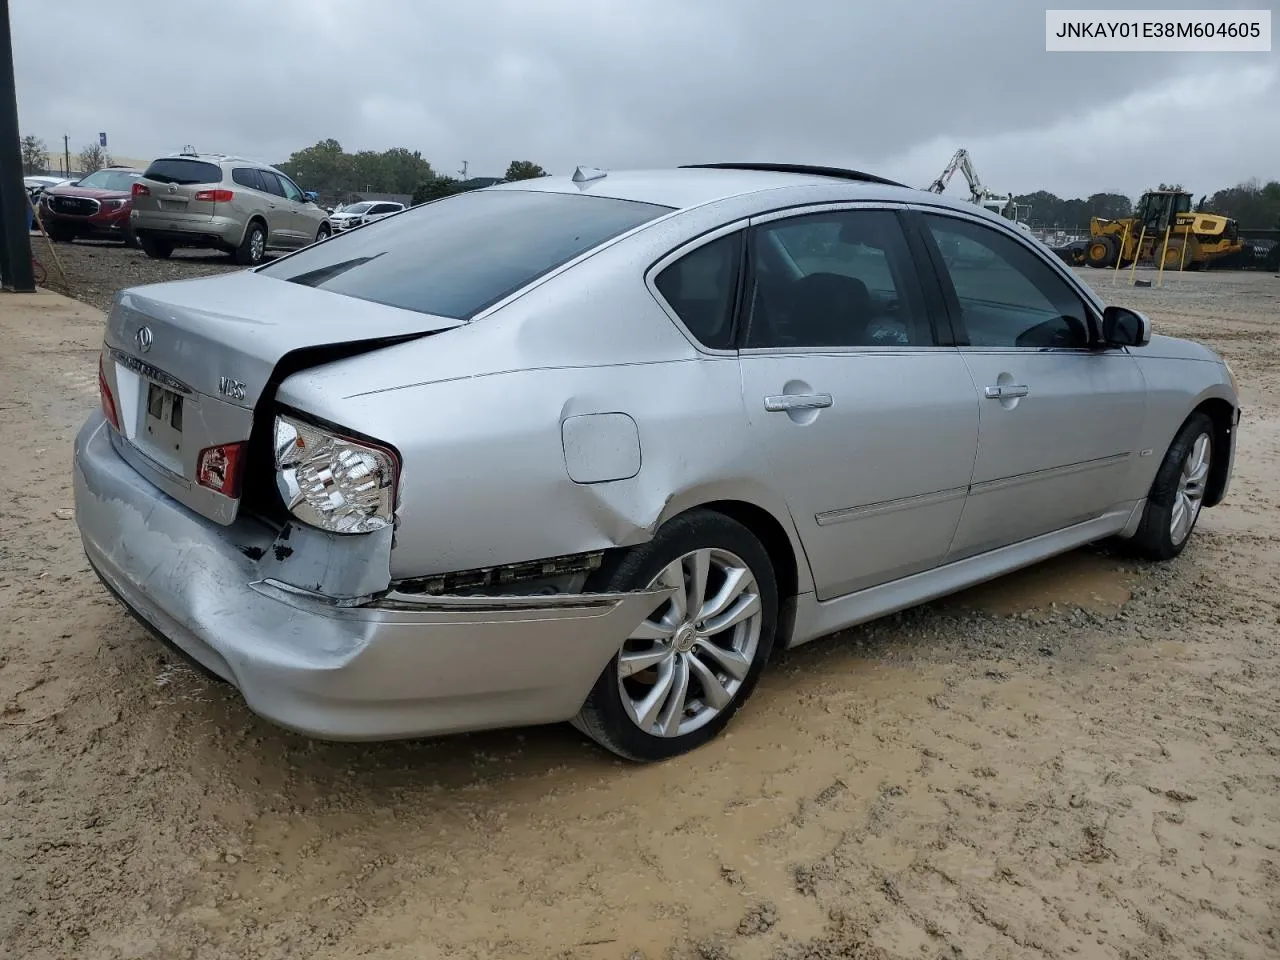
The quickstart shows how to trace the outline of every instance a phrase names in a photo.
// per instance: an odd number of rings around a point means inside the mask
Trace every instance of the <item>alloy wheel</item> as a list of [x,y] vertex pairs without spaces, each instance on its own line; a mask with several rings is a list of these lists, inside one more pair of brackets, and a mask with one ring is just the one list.
[[1170,523],[1170,536],[1174,544],[1180,544],[1190,533],[1202,506],[1211,463],[1212,447],[1210,436],[1206,433],[1202,433],[1196,438],[1182,464],[1172,507]]
[[669,589],[669,597],[633,632],[617,658],[617,681],[623,705],[631,721],[644,732],[659,737],[681,737],[707,724],[731,704],[749,674],[759,646],[763,615],[759,590],[754,574],[741,558],[724,549],[706,548],[689,552],[666,566],[650,584],[650,589]]

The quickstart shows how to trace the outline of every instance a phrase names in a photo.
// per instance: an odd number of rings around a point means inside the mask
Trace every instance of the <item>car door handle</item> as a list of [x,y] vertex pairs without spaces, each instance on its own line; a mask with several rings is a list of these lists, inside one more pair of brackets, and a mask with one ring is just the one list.
[[1003,385],[987,386],[985,389],[985,397],[989,399],[1008,399],[1026,397],[1029,393],[1029,388],[1024,385]]
[[782,412],[805,409],[819,409],[831,407],[833,402],[831,395],[826,393],[816,394],[787,394],[764,397],[764,408],[770,412]]

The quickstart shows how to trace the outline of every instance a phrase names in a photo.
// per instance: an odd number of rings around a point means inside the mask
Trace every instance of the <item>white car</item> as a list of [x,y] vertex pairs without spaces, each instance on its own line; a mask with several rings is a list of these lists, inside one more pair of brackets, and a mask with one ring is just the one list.
[[24,176],[24,186],[33,199],[37,198],[43,191],[58,185],[69,182],[68,178],[63,177],[40,175]]
[[407,208],[402,203],[389,201],[363,201],[341,209],[332,215],[331,222],[336,232],[362,225],[402,211]]

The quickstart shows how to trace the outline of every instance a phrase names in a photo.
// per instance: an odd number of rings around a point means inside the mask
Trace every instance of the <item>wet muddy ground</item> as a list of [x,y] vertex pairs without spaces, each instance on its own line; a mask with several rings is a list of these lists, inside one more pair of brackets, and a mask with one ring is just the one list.
[[1208,513],[1182,558],[1159,568],[1086,549],[936,604],[800,648],[772,670],[723,738],[694,754],[653,768],[622,765],[563,726],[377,746],[321,744],[282,732],[253,717],[234,692],[179,667],[96,584],[81,554],[70,507],[70,439],[95,402],[99,313],[53,296],[0,298],[0,958],[72,958],[594,958],[750,958],[1277,957],[1280,949],[1280,279],[1265,274],[1197,274],[1145,289],[1082,272],[1106,296],[1151,312],[1160,331],[1197,337],[1226,353],[1241,380],[1245,410],[1233,489],[1226,504]]

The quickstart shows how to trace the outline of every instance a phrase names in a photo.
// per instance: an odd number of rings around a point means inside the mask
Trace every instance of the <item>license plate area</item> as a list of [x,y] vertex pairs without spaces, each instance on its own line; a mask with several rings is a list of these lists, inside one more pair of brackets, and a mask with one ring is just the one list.
[[181,200],[161,199],[159,202],[159,209],[165,211],[184,211],[187,207],[187,201]]
[[148,382],[145,413],[143,427],[149,441],[160,449],[180,453],[182,448],[184,397],[153,382]]

